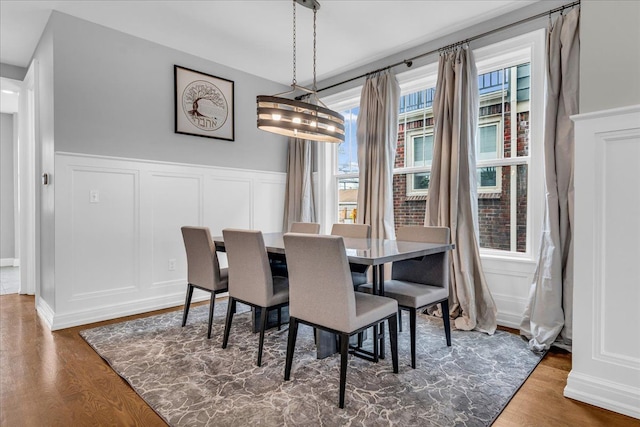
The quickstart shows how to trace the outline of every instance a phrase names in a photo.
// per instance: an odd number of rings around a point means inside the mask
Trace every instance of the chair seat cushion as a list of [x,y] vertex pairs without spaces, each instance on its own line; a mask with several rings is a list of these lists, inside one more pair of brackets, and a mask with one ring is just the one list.
[[289,300],[289,281],[287,277],[275,276],[273,278],[273,296],[269,302],[269,306],[272,306],[288,302]]
[[[440,287],[411,282],[396,280],[386,280],[384,283],[384,289],[385,297],[392,298],[397,301],[399,306],[411,308],[420,308],[443,300],[448,298],[448,289]],[[372,293],[372,284],[366,284],[360,286],[358,290],[363,292]]]
[[356,311],[355,324],[351,325],[350,330],[344,332],[351,333],[359,329],[369,325],[396,313],[397,313],[398,306],[397,302],[393,299],[385,297],[356,292],[355,295]]

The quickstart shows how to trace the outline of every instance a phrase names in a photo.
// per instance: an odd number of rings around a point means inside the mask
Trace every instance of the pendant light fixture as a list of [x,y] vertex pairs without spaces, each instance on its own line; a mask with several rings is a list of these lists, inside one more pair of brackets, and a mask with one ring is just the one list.
[[[293,0],[293,78],[290,91],[270,96],[257,96],[257,125],[259,129],[278,134],[303,139],[325,142],[343,142],[345,137],[344,132],[344,118],[338,113],[333,111],[320,101],[317,95],[316,80],[316,16],[321,4],[316,0]],[[296,2],[313,10],[313,85],[311,89],[298,85],[296,79]],[[293,94],[298,90],[304,92],[306,100],[302,101],[298,98],[290,99],[282,97],[282,95]]]

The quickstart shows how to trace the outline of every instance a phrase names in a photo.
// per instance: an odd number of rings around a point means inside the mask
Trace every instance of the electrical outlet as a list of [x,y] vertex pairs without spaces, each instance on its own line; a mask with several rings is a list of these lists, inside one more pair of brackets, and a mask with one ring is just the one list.
[[168,270],[171,271],[175,271],[176,267],[176,259],[169,259],[168,262]]
[[97,190],[90,190],[90,203],[99,203],[99,191]]

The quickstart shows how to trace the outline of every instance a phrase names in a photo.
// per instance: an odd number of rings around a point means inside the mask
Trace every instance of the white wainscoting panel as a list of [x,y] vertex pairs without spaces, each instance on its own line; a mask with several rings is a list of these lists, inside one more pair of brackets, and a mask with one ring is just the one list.
[[[209,226],[213,235],[219,235],[227,227],[259,229],[265,232],[282,230],[283,206],[286,173],[256,171],[63,153],[56,153],[56,195],[55,304],[48,306],[44,317],[54,330],[183,304],[186,290],[186,257],[180,228],[183,224]],[[208,293],[194,293],[194,300],[209,299]]]
[[575,158],[574,297],[574,314],[572,370],[568,378],[564,394],[569,397],[640,419],[640,144],[640,105],[575,116],[576,144]]
[[134,170],[103,167],[99,168],[74,167],[70,169],[71,203],[70,229],[72,246],[70,253],[72,264],[83,267],[74,270],[70,300],[79,301],[88,298],[102,298],[109,295],[135,292],[138,286],[139,246],[138,219],[138,192],[139,172]]
[[523,259],[513,259],[491,256],[481,256],[483,268],[487,282],[498,311],[497,316],[498,325],[519,329],[522,318],[528,299],[529,292],[536,266],[535,261]]
[[235,174],[224,176],[220,175],[210,176],[206,178],[205,192],[207,196],[205,199],[205,209],[204,224],[210,228],[212,235],[217,236],[221,235],[224,228],[238,228],[240,229],[251,228],[253,223],[253,208],[255,204],[253,198],[254,187],[252,178],[247,176],[237,176]]
[[186,264],[186,255],[180,228],[185,225],[201,224],[202,177],[197,175],[183,175],[150,173],[151,207],[150,223],[152,235],[153,273],[152,282],[154,286],[170,285],[183,283],[187,275]]
[[283,231],[283,223],[284,201],[286,185],[284,181],[266,178],[256,184],[256,193],[255,197],[256,203],[256,212],[260,214],[254,220],[257,228],[269,232],[279,232]]

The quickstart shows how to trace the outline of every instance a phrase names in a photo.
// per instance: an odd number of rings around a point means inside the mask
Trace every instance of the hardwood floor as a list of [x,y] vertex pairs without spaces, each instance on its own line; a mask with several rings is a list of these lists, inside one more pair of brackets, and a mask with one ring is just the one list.
[[[7,426],[165,426],[164,422],[86,343],[77,333],[83,329],[173,310],[176,308],[58,331],[51,333],[34,311],[34,297],[17,295],[0,296],[0,426]],[[558,350],[549,352],[493,425],[503,426],[640,426],[640,421],[618,414],[565,398],[562,394],[571,365],[570,353]]]

